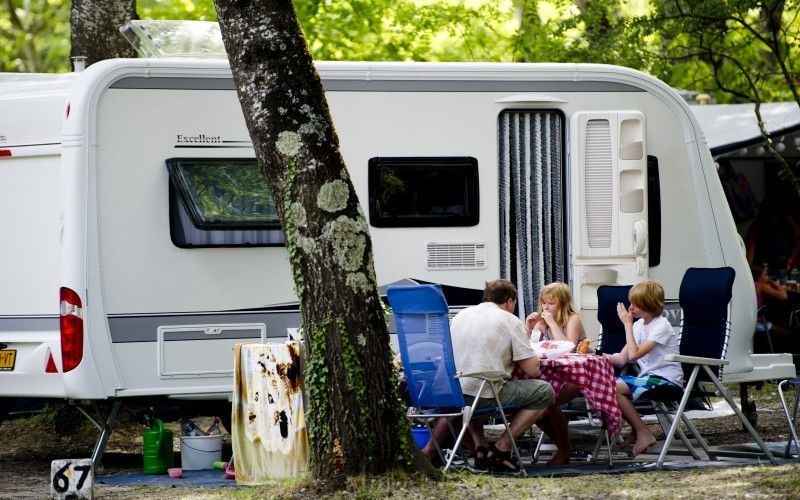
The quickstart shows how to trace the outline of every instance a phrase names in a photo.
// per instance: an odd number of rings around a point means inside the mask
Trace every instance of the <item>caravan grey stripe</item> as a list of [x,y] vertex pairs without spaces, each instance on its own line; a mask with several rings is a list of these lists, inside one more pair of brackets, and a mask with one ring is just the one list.
[[38,316],[36,317],[0,317],[0,331],[59,331],[59,316],[52,316],[44,317]]
[[[422,92],[645,92],[645,90],[628,84],[609,82],[540,81],[479,81],[443,80],[324,80],[323,85],[327,91],[336,91],[407,92],[411,91]],[[206,90],[235,90],[232,78],[152,77],[125,77],[113,83],[110,88],[126,89]]]
[[[287,338],[287,328],[297,328],[300,324],[299,312],[254,312],[235,314],[230,313],[193,315],[145,316],[137,316],[109,317],[109,326],[113,343],[144,342],[157,342],[157,331],[160,326],[173,326],[258,323],[264,323],[266,327],[266,334],[268,338]],[[209,340],[223,338],[258,338],[258,332],[247,330],[235,333],[225,333],[218,335],[207,335],[203,333],[189,334],[181,337],[185,340]]]

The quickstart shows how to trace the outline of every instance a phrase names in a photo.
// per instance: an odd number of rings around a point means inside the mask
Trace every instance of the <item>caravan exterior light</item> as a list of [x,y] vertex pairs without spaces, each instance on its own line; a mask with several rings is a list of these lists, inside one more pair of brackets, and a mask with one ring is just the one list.
[[76,368],[82,359],[83,351],[83,323],[81,301],[77,293],[63,286],[60,290],[60,327],[63,371],[68,372]]

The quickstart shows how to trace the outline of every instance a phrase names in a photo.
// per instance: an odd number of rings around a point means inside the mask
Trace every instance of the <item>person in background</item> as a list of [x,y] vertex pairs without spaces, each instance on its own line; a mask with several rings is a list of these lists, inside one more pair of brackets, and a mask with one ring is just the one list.
[[[751,264],[750,268],[754,284],[757,302],[757,315],[755,345],[755,351],[760,353],[777,352],[792,352],[792,344],[795,334],[786,326],[774,324],[766,318],[764,308],[770,302],[784,302],[788,300],[788,295],[778,281],[769,277],[767,265]],[[766,342],[767,335],[771,338],[771,348]]]
[[788,299],[788,295],[777,280],[771,279],[768,273],[767,265],[751,264],[750,268],[753,279],[756,292],[757,302],[757,307],[760,309],[764,304],[764,299],[767,298],[770,300],[784,301]]
[[666,360],[666,355],[679,353],[679,341],[668,320],[660,315],[665,303],[663,287],[657,282],[652,280],[646,280],[633,286],[629,293],[630,306],[627,310],[622,302],[617,304],[617,314],[625,328],[626,344],[619,353],[605,355],[611,359],[615,366],[623,366],[630,361],[636,361],[639,367],[639,373],[635,376],[622,375],[617,378],[617,400],[625,419],[633,429],[621,444],[623,449],[633,445],[631,456],[636,456],[642,453],[650,446],[656,443],[656,439],[643,422],[631,401],[657,386],[671,384],[681,391],[683,387],[683,373],[680,363]]
[[772,201],[765,199],[761,205],[758,216],[748,229],[746,236],[746,254],[749,263],[766,263],[773,272],[783,277],[794,268],[800,266],[800,232],[794,218],[784,212]]

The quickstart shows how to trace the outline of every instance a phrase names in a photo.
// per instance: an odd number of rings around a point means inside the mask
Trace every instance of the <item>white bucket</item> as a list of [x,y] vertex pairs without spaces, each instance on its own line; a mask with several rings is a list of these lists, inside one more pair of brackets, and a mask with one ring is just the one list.
[[180,436],[181,467],[185,470],[192,470],[213,469],[213,462],[217,461],[221,461],[222,451],[222,436],[218,435],[211,436]]

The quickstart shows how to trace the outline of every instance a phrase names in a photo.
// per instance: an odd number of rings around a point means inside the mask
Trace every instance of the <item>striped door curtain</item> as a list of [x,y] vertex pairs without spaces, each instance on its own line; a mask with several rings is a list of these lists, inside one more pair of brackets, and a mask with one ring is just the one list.
[[519,290],[518,313],[522,319],[538,308],[538,294],[545,283],[566,280],[565,257],[566,253],[565,232],[564,160],[563,147],[563,117],[559,112],[549,111],[507,110],[501,113],[499,120],[499,164],[500,264],[501,277],[513,281]]

